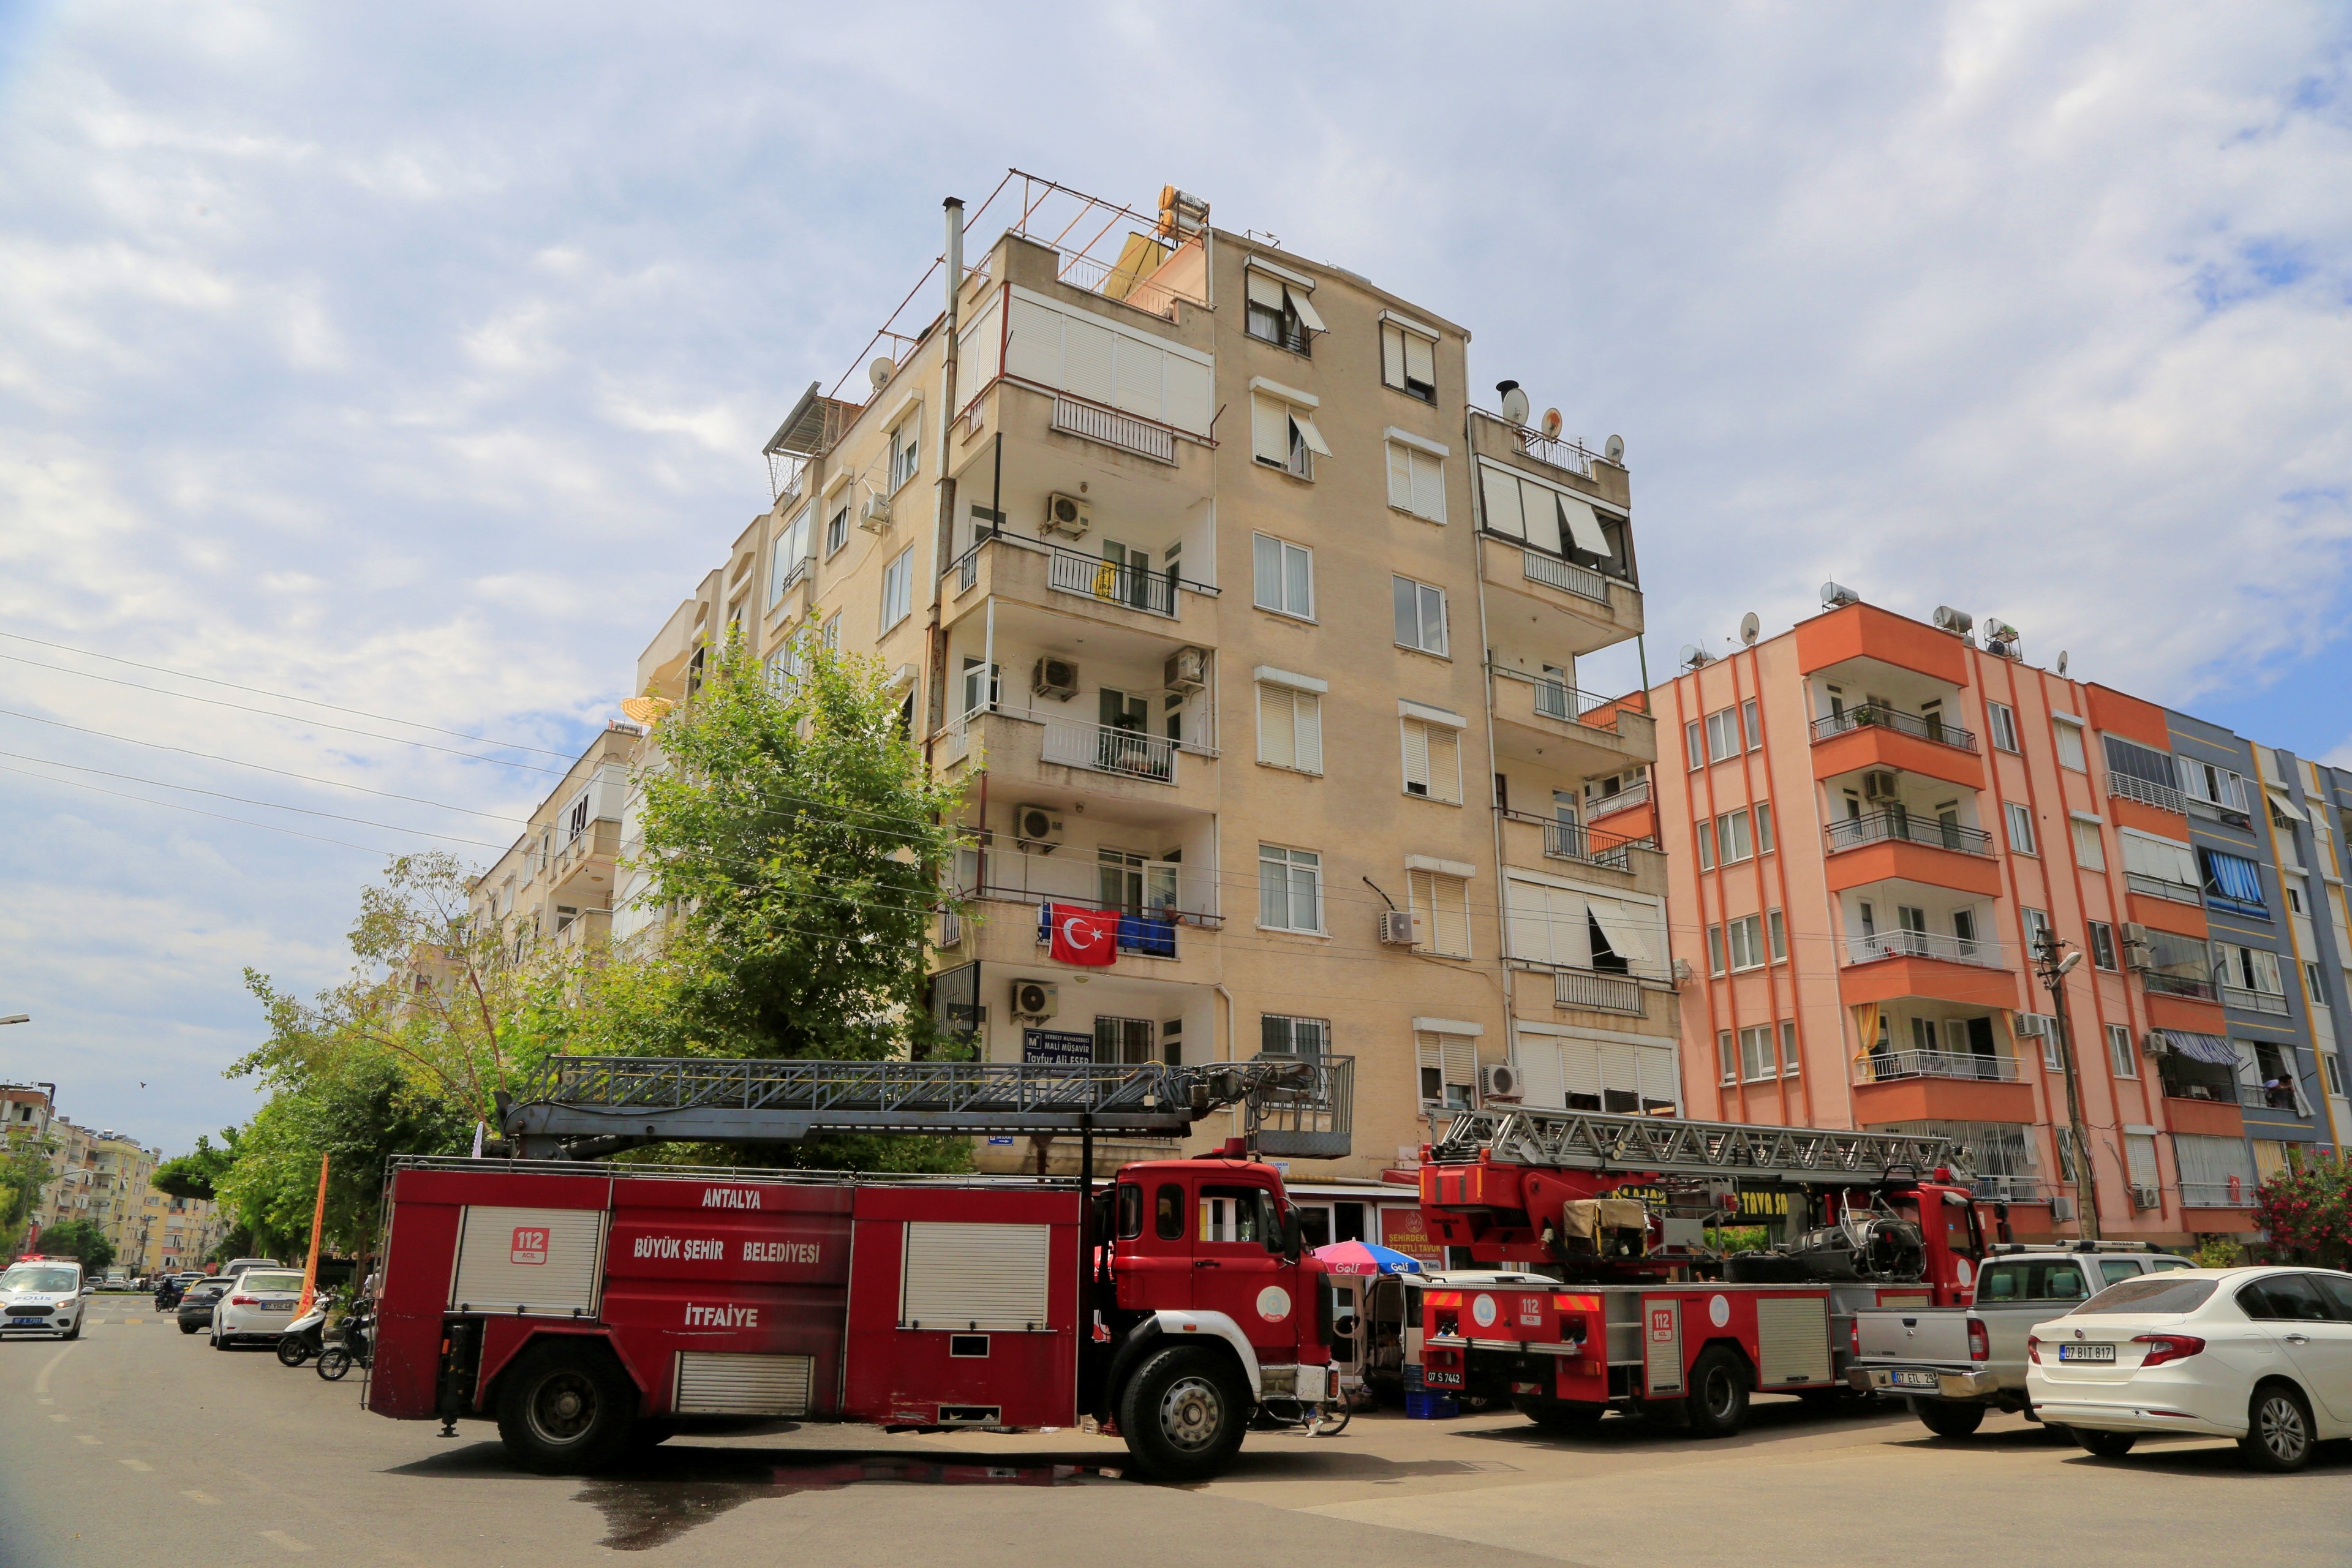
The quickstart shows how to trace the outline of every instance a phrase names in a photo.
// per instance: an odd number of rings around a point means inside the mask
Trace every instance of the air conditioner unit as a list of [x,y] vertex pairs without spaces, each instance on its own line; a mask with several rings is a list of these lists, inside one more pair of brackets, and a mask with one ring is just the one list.
[[2153,1210],[2159,1207],[2161,1201],[2159,1189],[2156,1186],[2134,1184],[2131,1189],[2132,1203],[2136,1210]]
[[1059,845],[1065,825],[1053,808],[1036,805],[1019,805],[1014,807],[1015,837],[1023,850],[1041,848],[1048,854]]
[[1383,945],[1412,946],[1415,941],[1415,917],[1408,911],[1391,910],[1381,911],[1379,939]]
[[2053,1221],[2061,1222],[2073,1219],[2074,1212],[2074,1201],[2068,1196],[2053,1195],[2050,1201]]
[[1958,636],[1966,636],[1973,627],[1973,617],[1969,613],[1948,606],[1938,605],[1933,613],[1933,623],[1939,628]]
[[2015,1031],[2019,1036],[2043,1039],[2054,1038],[2055,1034],[2055,1016],[2020,1012],[2014,1015],[2016,1025]]
[[868,493],[860,505],[859,513],[859,527],[866,531],[879,533],[887,531],[891,525],[891,505],[888,498],[879,493]]
[[1058,1009],[1058,986],[1053,982],[1035,980],[1015,980],[1012,987],[1012,1011],[1017,1018],[1041,1021],[1053,1017]]
[[1688,982],[1696,973],[1688,960],[1678,958],[1673,962],[1672,972],[1673,981],[1675,985],[1679,986]]
[[1078,693],[1079,668],[1073,661],[1045,656],[1036,661],[1033,673],[1033,693],[1067,702]]
[[1083,498],[1055,491],[1047,498],[1045,520],[1040,526],[1040,534],[1057,535],[1074,540],[1084,537],[1091,529],[1091,506]]
[[2141,1037],[2141,1047],[2143,1054],[2152,1058],[2162,1057],[2169,1048],[2169,1044],[2158,1031],[2151,1029],[2146,1032]]
[[1863,775],[1862,784],[1864,799],[1876,802],[1892,802],[1899,797],[1899,774],[1890,770],[1868,770]]
[[1163,684],[1170,691],[1189,692],[1201,690],[1206,684],[1206,653],[1199,647],[1184,647],[1169,655],[1164,663]]
[[1518,1068],[1510,1064],[1494,1063],[1483,1066],[1480,1070],[1480,1092],[1483,1100],[1489,1101],[1518,1101],[1522,1097],[1522,1085]]
[[2126,951],[2137,950],[2144,954],[2149,951],[2152,945],[2147,926],[2136,922],[2126,922],[2123,926],[2123,944]]

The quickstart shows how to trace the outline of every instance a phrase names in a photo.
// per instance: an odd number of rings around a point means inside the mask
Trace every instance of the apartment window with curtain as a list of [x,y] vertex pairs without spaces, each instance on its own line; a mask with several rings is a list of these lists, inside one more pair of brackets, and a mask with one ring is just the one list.
[[915,478],[919,468],[919,433],[921,421],[919,414],[903,420],[890,434],[887,474],[889,489],[893,492]]
[[1413,718],[1401,719],[1403,788],[1407,795],[1457,805],[1463,801],[1457,731],[1450,726]]
[[827,557],[836,552],[846,543],[850,529],[850,510],[845,502],[833,513],[826,524],[824,548]]
[[1415,950],[1443,956],[1467,958],[1472,957],[1468,905],[1468,879],[1433,870],[1414,868],[1407,872],[1410,906],[1422,938]]
[[2095,968],[2113,972],[2118,969],[2117,953],[2113,925],[2095,921],[2087,922],[2090,953]]
[[1270,680],[1256,681],[1258,717],[1258,761],[1262,763],[1318,776],[1324,772],[1320,736],[1320,693]]
[[1444,658],[1448,651],[1445,595],[1444,589],[1399,575],[1392,575],[1392,602],[1395,641],[1401,646]]
[[1439,523],[1446,521],[1443,457],[1391,435],[1387,441],[1390,506],[1427,521]]
[[1298,479],[1312,480],[1314,457],[1331,457],[1331,452],[1307,407],[1263,391],[1252,395],[1252,426],[1255,460],[1263,465],[1281,469]]
[[2267,918],[2269,910],[2258,865],[2252,859],[2200,846],[2196,850],[2205,897],[2210,903],[2228,910]]
[[1707,759],[1710,763],[1722,761],[1740,754],[1741,747],[1738,725],[1739,715],[1736,709],[1726,709],[1706,717]]
[[2137,1058],[2129,1027],[2124,1025],[2107,1025],[2105,1030],[2113,1075],[2122,1079],[2137,1078]]
[[1726,924],[1730,967],[1734,973],[1763,966],[1768,961],[1765,946],[1762,916],[1749,915],[1730,921]]
[[1771,805],[1768,803],[1758,803],[1753,808],[1757,854],[1769,854],[1775,849]]
[[1780,1025],[1781,1074],[1784,1078],[1800,1077],[1801,1069],[1797,1038],[1797,1027],[1794,1020],[1786,1020]]
[[914,562],[914,549],[909,547],[890,562],[884,571],[882,593],[881,628],[886,633],[910,616]]
[[2053,726],[2058,755],[2062,766],[2075,771],[2088,771],[2082,726],[2068,720],[2056,720]]
[[1723,1085],[1730,1085],[1738,1081],[1738,1055],[1734,1034],[1731,1030],[1718,1031],[1717,1037],[1719,1079]]
[[2020,803],[2005,802],[2002,808],[2010,848],[2014,852],[2024,855],[2036,855],[2033,818],[2030,807]]
[[1302,619],[1314,618],[1313,557],[1309,549],[1263,533],[1254,534],[1254,603],[1257,607]]
[[1435,338],[1410,329],[1394,320],[1384,320],[1381,326],[1383,384],[1426,403],[1436,403],[1434,363]]
[[1725,814],[1717,819],[1717,841],[1721,862],[1727,866],[1753,858],[1749,814],[1743,809]]
[[1469,1108],[1477,1079],[1476,1043],[1472,1037],[1427,1031],[1415,1032],[1416,1062],[1421,1100],[1427,1106],[1455,1110]]
[[1778,1076],[1773,1026],[1765,1025],[1740,1028],[1738,1032],[1740,1076],[1746,1082],[1767,1080]]
[[2017,725],[2013,710],[2000,702],[1988,702],[1989,728],[1992,742],[1998,749],[2013,752],[2020,752]]
[[1767,927],[1770,960],[1775,963],[1785,962],[1788,956],[1786,931],[1782,911],[1777,908],[1767,910]]
[[2043,940],[2051,931],[2051,923],[2046,911],[2030,907],[2021,908],[2021,925],[2026,940],[2026,961],[2031,963],[2041,947]]
[[1318,852],[1262,844],[1259,851],[1260,924],[1269,929],[1322,934],[1321,860]]
[[1720,925],[1709,925],[1706,929],[1706,935],[1710,974],[1719,976],[1727,973],[1725,950],[1724,931]]
[[780,599],[806,570],[809,541],[810,513],[804,509],[775,536],[772,566],[771,605]]
[[2078,866],[2088,870],[2105,870],[2106,866],[2100,823],[2076,815],[2070,819],[2075,860]]

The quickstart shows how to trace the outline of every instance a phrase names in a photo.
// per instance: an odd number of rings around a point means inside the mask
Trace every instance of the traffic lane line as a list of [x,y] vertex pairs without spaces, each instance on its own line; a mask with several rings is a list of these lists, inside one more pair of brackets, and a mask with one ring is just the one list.
[[68,1345],[62,1348],[41,1367],[35,1379],[34,1391],[37,1396],[48,1394],[51,1377],[58,1366],[77,1350],[78,1346]]
[[259,1531],[260,1538],[268,1541],[290,1552],[306,1552],[313,1550],[310,1544],[282,1531]]
[[130,1469],[139,1472],[152,1472],[152,1467],[144,1461],[134,1458],[124,1458],[117,1462]]
[[200,1490],[184,1489],[180,1491],[179,1495],[197,1504],[205,1506],[218,1506],[218,1500]]

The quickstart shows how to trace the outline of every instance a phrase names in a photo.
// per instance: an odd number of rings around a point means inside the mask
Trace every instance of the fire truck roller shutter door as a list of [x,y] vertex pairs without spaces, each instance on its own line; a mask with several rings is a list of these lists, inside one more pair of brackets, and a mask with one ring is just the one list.
[[1047,1225],[910,1221],[907,1222],[899,1326],[908,1330],[1046,1331],[1050,1230]]
[[679,1352],[677,1358],[675,1410],[677,1414],[800,1415],[808,1414],[814,1359],[802,1355]]
[[464,1210],[448,1305],[453,1310],[481,1314],[593,1318],[597,1313],[607,1213],[598,1210],[469,1206]]
[[1759,1383],[1767,1387],[1795,1384],[1826,1387],[1832,1385],[1826,1299],[1811,1295],[1794,1297],[1759,1298],[1756,1300]]

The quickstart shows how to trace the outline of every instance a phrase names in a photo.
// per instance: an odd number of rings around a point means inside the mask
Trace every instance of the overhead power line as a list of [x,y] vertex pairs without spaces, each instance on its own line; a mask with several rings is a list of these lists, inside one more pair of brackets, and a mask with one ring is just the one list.
[[162,801],[104,788],[80,780],[58,778],[0,763],[0,772],[5,772],[51,784],[59,784],[131,802],[187,813],[213,819],[376,854],[393,853],[381,848],[303,832],[278,825],[256,822],[169,801]]

